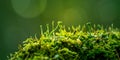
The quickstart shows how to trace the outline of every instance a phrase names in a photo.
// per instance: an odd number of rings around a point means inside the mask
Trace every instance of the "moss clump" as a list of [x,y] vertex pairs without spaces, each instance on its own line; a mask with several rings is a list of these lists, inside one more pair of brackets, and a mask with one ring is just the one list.
[[8,58],[11,60],[103,60],[120,60],[120,33],[118,29],[113,28],[113,24],[112,26],[107,28],[103,28],[103,26],[99,25],[92,25],[89,23],[86,24],[81,27],[80,26],[76,27],[73,27],[73,26],[66,29],[64,25],[61,24],[61,22],[58,22],[57,26],[54,29],[54,23],[52,23],[52,29],[50,32],[47,24],[47,31],[45,32],[42,31],[42,26],[40,26],[41,28],[41,35],[39,39],[35,37],[36,38],[28,38],[22,43],[24,44],[20,46],[18,51],[13,54]]

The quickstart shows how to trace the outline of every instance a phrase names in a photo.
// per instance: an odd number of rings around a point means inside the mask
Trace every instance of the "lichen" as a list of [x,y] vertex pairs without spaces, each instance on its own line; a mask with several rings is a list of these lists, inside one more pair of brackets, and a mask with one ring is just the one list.
[[107,28],[104,28],[104,26],[97,24],[99,25],[93,25],[90,23],[88,23],[82,26],[74,27],[75,26],[69,27],[64,27],[66,26],[61,23],[63,22],[58,22],[58,23],[55,28],[54,26],[55,26],[54,22],[52,22],[52,29],[50,32],[49,26],[47,23],[47,28],[46,32],[43,32],[42,25],[40,25],[41,31],[40,38],[34,37],[27,38],[23,43],[23,44],[19,46],[18,51],[10,55],[9,60],[103,60],[120,60],[120,33],[119,29],[114,28],[113,25]]

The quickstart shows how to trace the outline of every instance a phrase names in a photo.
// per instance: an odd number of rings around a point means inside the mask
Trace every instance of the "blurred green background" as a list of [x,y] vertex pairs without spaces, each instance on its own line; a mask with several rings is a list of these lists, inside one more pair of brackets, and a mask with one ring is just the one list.
[[114,24],[114,26],[120,28],[120,0],[0,0],[0,60],[6,60],[10,53],[12,53],[17,50],[17,46],[22,43],[22,41],[31,36],[34,36],[36,33],[38,37],[39,36],[40,30],[40,25],[45,25],[46,23],[50,23],[53,21],[59,21],[59,20],[63,21],[64,24],[68,26],[81,24],[81,25],[88,22],[92,22],[94,24],[102,24],[106,26],[112,24]]

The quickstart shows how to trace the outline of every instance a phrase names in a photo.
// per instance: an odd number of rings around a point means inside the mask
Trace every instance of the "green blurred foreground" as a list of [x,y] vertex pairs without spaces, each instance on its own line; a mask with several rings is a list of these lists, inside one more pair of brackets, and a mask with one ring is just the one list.
[[19,50],[13,54],[8,58],[11,60],[103,60],[120,60],[120,33],[119,29],[113,27],[113,25],[107,28],[102,27],[104,26],[98,25],[92,25],[89,23],[85,24],[82,26],[74,27],[74,26],[66,28],[66,27],[59,22],[58,23],[56,27],[54,27],[55,25],[53,21],[52,26],[52,30],[50,31],[48,23],[47,26],[46,24],[47,28],[46,32],[43,32],[42,26],[40,26],[41,28],[41,34],[40,38],[38,38],[35,36],[34,38],[32,37],[26,39],[23,43],[24,44],[19,46]]

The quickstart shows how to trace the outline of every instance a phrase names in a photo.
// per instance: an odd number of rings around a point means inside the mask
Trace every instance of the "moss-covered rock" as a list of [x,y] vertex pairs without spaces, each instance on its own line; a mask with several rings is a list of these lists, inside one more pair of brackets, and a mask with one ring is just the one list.
[[58,23],[56,27],[54,27],[54,21],[52,24],[52,29],[53,30],[49,31],[49,27],[47,24],[47,31],[45,32],[44,33],[41,25],[41,35],[39,39],[36,37],[32,38],[28,38],[22,43],[24,44],[19,46],[19,50],[13,54],[8,58],[11,60],[120,60],[120,33],[119,29],[117,29],[113,28],[113,24],[111,27],[105,28],[103,26],[99,25],[92,25],[89,23],[86,24],[81,27],[82,26],[74,27],[75,26],[70,27],[66,27],[59,22]]

